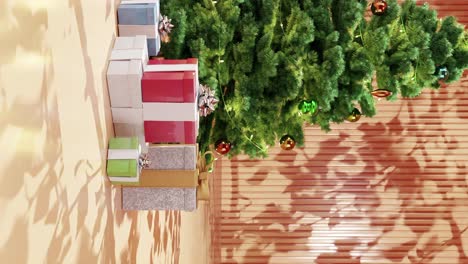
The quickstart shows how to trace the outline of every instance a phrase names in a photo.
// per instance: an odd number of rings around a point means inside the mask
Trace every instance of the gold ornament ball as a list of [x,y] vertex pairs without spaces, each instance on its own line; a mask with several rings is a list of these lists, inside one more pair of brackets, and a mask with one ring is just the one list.
[[296,143],[295,139],[289,135],[284,135],[280,140],[280,145],[282,149],[287,150],[291,150],[295,147]]
[[347,118],[348,121],[351,122],[357,122],[361,117],[361,112],[356,108],[354,108],[351,113]]

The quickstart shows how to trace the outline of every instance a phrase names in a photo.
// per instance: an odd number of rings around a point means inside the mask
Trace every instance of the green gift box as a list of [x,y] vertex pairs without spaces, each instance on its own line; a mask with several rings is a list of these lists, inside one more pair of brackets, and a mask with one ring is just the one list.
[[109,144],[107,166],[107,174],[110,180],[113,184],[124,185],[138,185],[140,177],[139,156],[141,151],[141,147],[137,137],[120,137],[118,138],[110,138]]
[[115,138],[111,138],[109,141],[109,150],[114,149],[128,149],[139,150],[139,142],[138,137],[117,137]]

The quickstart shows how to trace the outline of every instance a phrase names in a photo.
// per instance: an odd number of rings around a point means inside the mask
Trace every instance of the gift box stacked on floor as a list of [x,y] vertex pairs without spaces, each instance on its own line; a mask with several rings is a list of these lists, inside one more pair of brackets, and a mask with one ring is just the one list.
[[[151,49],[152,35],[145,31],[149,28],[157,34],[157,22],[155,18],[159,17],[159,1],[144,0],[140,1],[122,1],[118,12],[120,37],[117,38],[112,51],[107,76],[113,122],[116,137],[137,137],[139,142],[138,152],[146,153],[151,165],[140,170],[139,157],[130,159],[120,151],[120,158],[115,161],[115,151],[109,150],[108,174],[113,184],[124,185],[122,191],[122,204],[124,210],[179,210],[192,211],[196,209],[197,201],[197,190],[201,190],[197,161],[198,148],[196,143],[199,119],[198,110],[198,59],[176,60],[167,60],[163,59],[149,60],[149,56],[156,55]],[[203,189],[201,198],[206,197],[206,187]],[[148,150],[148,143],[152,143]]]
[[140,181],[140,172],[139,159],[141,152],[140,144],[137,137],[133,137],[125,138],[122,137],[118,138],[111,138],[109,142],[107,162],[107,174],[111,182],[118,185],[138,185]]
[[159,52],[161,40],[158,32],[159,16],[160,18],[159,4],[159,0],[125,0],[120,3],[117,13],[118,21],[119,36],[128,36],[145,35],[147,38],[147,44],[149,56],[156,56]]
[[[147,37],[143,35],[136,35],[138,36],[124,37],[117,37],[112,50],[111,54],[110,61],[121,61],[136,60],[141,63],[141,67],[145,67],[148,62],[149,54],[148,56],[147,42],[146,44]],[[140,69],[139,73],[143,72]],[[141,100],[141,94],[140,97]]]
[[144,129],[146,142],[151,143],[166,143],[195,144],[198,133],[198,91],[199,87],[198,76],[198,59],[191,58],[186,60],[170,60],[160,59],[150,60],[145,67],[141,83],[142,89],[143,111]]
[[141,90],[141,81],[143,73],[143,69],[149,60],[145,35],[131,37],[117,37],[111,55],[107,75],[108,88],[115,133],[117,137],[123,137],[138,136],[141,145],[145,148],[142,101]]
[[158,188],[136,187],[134,188],[122,188],[122,195],[123,200],[122,204],[124,210],[177,210],[192,211],[196,209],[196,201],[194,198],[196,195],[196,189],[192,188]]
[[151,163],[148,167],[142,170],[140,178],[140,183],[138,187],[124,187],[122,191],[122,204],[124,210],[179,210],[192,211],[196,209],[197,197],[198,176],[197,163],[197,154],[198,150],[196,144],[189,144],[187,145],[150,145],[148,150],[147,157]]

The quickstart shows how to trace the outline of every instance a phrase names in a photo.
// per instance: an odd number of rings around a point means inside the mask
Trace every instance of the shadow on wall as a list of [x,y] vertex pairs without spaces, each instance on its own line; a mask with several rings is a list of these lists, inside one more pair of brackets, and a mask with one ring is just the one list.
[[[51,161],[50,165],[55,165],[60,148],[60,143],[54,137],[60,137],[60,125],[48,121],[57,116],[57,103],[55,99],[50,106],[46,103],[50,96],[47,90],[47,86],[54,77],[53,68],[51,64],[43,65],[41,90],[37,103],[33,105],[23,103],[19,100],[14,100],[9,106],[6,102],[7,93],[4,87],[0,87],[0,91],[3,101],[1,112],[6,114],[0,115],[0,131],[6,131],[10,125],[22,128],[22,132],[18,141],[26,145],[32,145],[32,139],[29,134],[40,130],[44,120],[46,120],[47,132],[52,144],[48,144],[45,153],[50,156],[45,158]],[[18,4],[13,6],[11,10],[13,17],[17,20],[17,25],[6,30],[0,31],[1,39],[6,40],[0,42],[0,65],[6,65],[14,62],[17,48],[22,48],[26,51],[37,55],[42,58],[47,56],[51,56],[50,51],[45,48],[42,44],[44,40],[44,30],[47,29],[47,13],[43,10],[33,14],[27,7]],[[9,177],[4,177],[3,180],[9,180],[8,188],[0,188],[0,197],[7,199],[11,198],[22,188],[24,183],[24,176],[15,168],[24,167],[35,175],[42,169],[43,164],[33,159],[32,155],[20,150],[5,170],[13,174]],[[8,10],[6,1],[0,2],[0,12],[5,12]],[[31,41],[31,37],[35,37],[38,41]],[[7,17],[8,13],[1,16]],[[0,184],[5,185],[4,181]]]
[[0,30],[0,39],[4,40],[0,42],[0,65],[4,65],[12,63],[15,60],[17,48],[20,47],[28,52],[38,54],[43,54],[45,50],[44,43],[44,34],[48,27],[48,17],[46,9],[41,9],[34,12],[24,3],[14,3],[11,9],[11,14],[7,13],[10,9],[8,5],[9,1],[0,1],[0,18],[8,19],[10,15],[15,19],[16,23]]
[[[36,250],[27,246],[39,240],[47,248],[46,259],[41,261],[48,263],[64,263],[67,259],[74,258],[77,251],[77,263],[136,263],[138,251],[141,226],[139,217],[146,217],[149,232],[153,232],[154,237],[151,252],[143,252],[156,262],[155,256],[166,254],[171,242],[173,250],[179,246],[181,216],[179,212],[167,212],[162,223],[158,212],[125,212],[113,206],[120,197],[119,189],[112,186],[105,177],[105,170],[108,133],[101,124],[111,124],[110,105],[107,95],[102,100],[102,93],[107,93],[106,69],[100,70],[101,76],[97,76],[90,55],[95,47],[89,47],[89,41],[85,26],[83,1],[72,0],[67,3],[76,16],[70,18],[72,24],[76,24],[81,49],[71,57],[83,60],[85,84],[83,98],[75,98],[90,104],[101,161],[98,165],[86,159],[78,160],[74,166],[72,175],[64,175],[65,161],[73,158],[64,156],[59,108],[60,103],[56,92],[51,87],[56,78],[55,71],[66,65],[54,65],[54,50],[46,45],[49,16],[46,7],[33,9],[23,2],[0,1],[0,17],[13,22],[0,31],[0,38],[6,41],[0,41],[0,65],[5,66],[18,63],[19,50],[27,57],[39,58],[35,65],[40,70],[42,83],[38,84],[39,95],[33,102],[7,98],[12,90],[19,87],[0,87],[1,112],[6,114],[0,115],[0,136],[5,136],[4,132],[14,127],[17,134],[12,145],[17,144],[11,157],[0,160],[8,175],[0,178],[0,199],[9,203],[14,199],[25,196],[27,205],[24,212],[16,217],[0,249],[0,259],[17,263],[27,263],[33,261],[35,257],[30,253]],[[126,250],[120,251],[116,247],[115,235],[124,222],[130,223],[128,235],[124,236],[128,244]],[[35,232],[30,227],[43,226],[52,227],[49,236],[42,239],[34,236]],[[106,1],[105,20],[114,15],[113,0]],[[75,188],[68,188],[64,182],[72,180],[77,182]],[[178,259],[178,251],[173,251],[170,259]],[[44,142],[43,147],[35,153],[39,141]],[[96,84],[96,79],[102,78],[102,87]],[[107,47],[109,57],[111,46]],[[80,144],[79,138],[75,144]]]
[[[256,161],[233,159],[230,163],[232,184],[228,186],[223,183],[222,189],[230,191],[229,198],[223,199],[221,246],[225,250],[221,260],[242,263],[254,259],[263,263],[272,263],[293,256],[302,257],[306,264],[315,259],[316,263],[355,263],[379,261],[422,263],[468,263],[468,258],[463,248],[468,242],[463,236],[468,226],[465,215],[468,189],[466,182],[466,142],[461,146],[458,138],[468,129],[461,121],[453,125],[454,120],[468,118],[464,88],[465,78],[459,87],[448,87],[438,91],[428,91],[418,100],[404,100],[396,116],[387,123],[361,123],[355,131],[343,130],[337,134],[321,136],[324,140],[309,148],[275,154],[266,160]],[[315,137],[314,128],[308,128]]]

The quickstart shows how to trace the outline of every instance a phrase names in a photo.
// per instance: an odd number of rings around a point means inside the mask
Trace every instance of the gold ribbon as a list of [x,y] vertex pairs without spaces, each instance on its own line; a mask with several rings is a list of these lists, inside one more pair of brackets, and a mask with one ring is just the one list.
[[[214,164],[214,160],[215,160],[213,152],[209,151],[206,151],[203,155],[199,155],[198,158],[197,162],[197,166],[199,173],[198,177],[197,196],[197,200],[209,200],[209,176],[213,170]],[[207,162],[206,156],[211,154],[212,160],[209,162]]]

